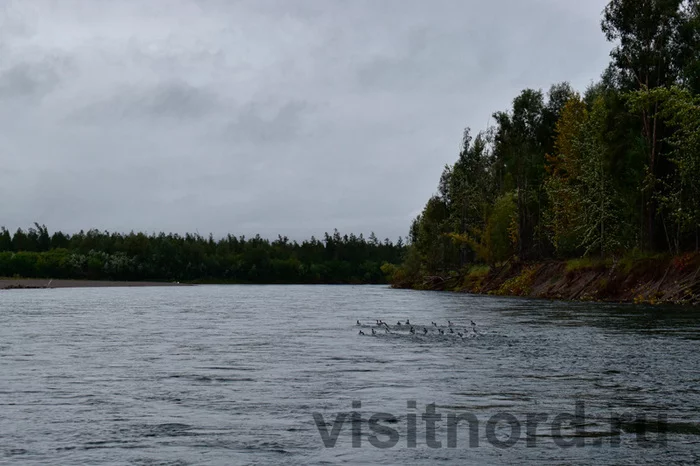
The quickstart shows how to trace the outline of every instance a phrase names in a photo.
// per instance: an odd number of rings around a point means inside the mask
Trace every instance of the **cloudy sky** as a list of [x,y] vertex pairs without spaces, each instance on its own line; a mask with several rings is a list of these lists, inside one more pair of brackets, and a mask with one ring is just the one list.
[[0,3],[0,224],[13,230],[37,222],[69,232],[93,227],[115,231],[139,230],[275,236],[279,233],[299,239],[334,229],[394,238],[407,233],[410,222],[436,188],[443,166],[456,160],[463,128],[484,129],[493,111],[505,109],[522,88],[544,88],[566,79],[581,91],[600,75],[607,63],[609,48],[598,26],[605,0],[234,0],[70,1],[11,0]]

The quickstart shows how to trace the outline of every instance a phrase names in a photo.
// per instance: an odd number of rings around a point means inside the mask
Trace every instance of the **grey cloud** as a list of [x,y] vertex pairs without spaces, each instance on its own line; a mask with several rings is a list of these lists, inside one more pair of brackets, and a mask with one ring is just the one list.
[[496,0],[489,2],[454,0],[259,1],[173,0],[164,9],[159,2],[86,0],[33,0],[0,12],[0,187],[0,224],[13,229],[39,220],[53,230],[103,229],[247,234],[285,235],[298,239],[337,229],[394,238],[407,233],[411,219],[435,190],[443,165],[455,161],[464,126],[483,130],[492,112],[506,108],[523,87],[543,87],[565,79],[581,90],[606,67],[609,47],[599,30],[599,14],[607,0]]
[[[493,45],[482,47],[464,40],[468,34],[435,30],[428,30],[424,25],[407,32],[403,43],[395,50],[373,58],[359,67],[357,74],[358,84],[361,89],[396,90],[410,91],[439,92],[461,89],[470,77],[470,66],[476,60],[489,60],[493,55]],[[463,43],[463,50],[454,50],[454,44]],[[494,72],[498,71],[494,65],[487,71]]]
[[262,144],[288,141],[300,135],[304,112],[308,110],[306,102],[296,101],[289,101],[272,110],[266,110],[265,105],[258,103],[249,104],[238,110],[238,116],[231,124],[226,126],[226,136],[235,141],[242,141]]
[[24,98],[29,97],[41,97],[49,92],[53,89],[60,83],[61,79],[59,72],[51,63],[39,63],[19,62],[5,69],[0,69],[0,99]]
[[141,119],[164,119],[180,120],[202,118],[219,110],[223,104],[216,94],[206,89],[199,88],[182,81],[174,80],[146,86],[123,86],[113,91],[113,94],[106,99],[88,104],[76,110],[70,115],[70,119],[84,123],[95,124],[118,120],[129,121]]

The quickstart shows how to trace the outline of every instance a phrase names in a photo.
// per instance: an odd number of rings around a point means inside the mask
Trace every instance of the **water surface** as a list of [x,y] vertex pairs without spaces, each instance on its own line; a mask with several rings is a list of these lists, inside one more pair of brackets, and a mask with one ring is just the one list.
[[[699,310],[530,300],[389,289],[382,286],[203,286],[168,288],[100,288],[0,291],[0,464],[213,464],[437,464],[561,463],[592,464],[689,463],[700,459],[700,363],[698,358],[700,318]],[[361,446],[353,449],[350,420],[343,425],[333,448],[326,448],[312,414],[321,415],[329,431],[338,413],[353,411],[352,401],[360,402]],[[398,443],[390,449],[372,446],[367,420],[379,411],[396,416],[396,422],[382,424],[398,431]],[[466,424],[458,429],[457,448],[447,448],[446,414],[473,414],[478,421],[478,445],[471,445]],[[432,403],[442,418],[435,436],[442,448],[428,448],[422,413]],[[557,414],[574,413],[577,402],[585,407],[584,426],[563,424],[561,439],[552,433],[551,422]],[[487,436],[487,422],[500,412],[520,423],[521,431],[512,447],[502,449],[514,425],[495,423],[494,436]],[[526,442],[527,413],[543,413],[549,419],[532,432],[530,447]],[[417,416],[416,448],[408,448],[408,418]],[[390,323],[392,333],[370,334],[377,318]],[[584,439],[584,447],[562,448],[557,442],[576,438]],[[418,334],[414,336],[395,324],[408,318]],[[452,321],[465,338],[449,333],[447,321]],[[619,436],[609,420],[620,415]],[[641,436],[640,424],[652,430]],[[433,321],[447,332],[440,336]]]

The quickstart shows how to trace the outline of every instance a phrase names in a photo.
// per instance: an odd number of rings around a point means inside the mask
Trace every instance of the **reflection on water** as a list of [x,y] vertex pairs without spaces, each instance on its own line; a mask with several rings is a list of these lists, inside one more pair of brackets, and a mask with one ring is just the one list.
[[[580,463],[637,464],[643,462],[687,463],[698,460],[700,436],[700,363],[697,357],[700,315],[699,310],[582,303],[569,303],[395,290],[379,286],[203,286],[199,287],[21,290],[0,292],[0,461],[28,464],[199,464],[354,463],[415,464]],[[377,318],[389,323],[389,334],[376,324]],[[416,331],[413,335],[404,323],[408,318]],[[463,421],[451,426],[450,415]],[[384,420],[373,425],[374,414]]]

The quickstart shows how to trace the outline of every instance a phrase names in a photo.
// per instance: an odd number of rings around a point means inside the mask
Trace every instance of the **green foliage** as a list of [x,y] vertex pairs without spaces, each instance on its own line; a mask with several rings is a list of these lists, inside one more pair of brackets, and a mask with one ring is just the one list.
[[464,289],[474,292],[480,292],[485,281],[489,277],[490,267],[485,265],[472,265],[466,272],[462,285]]
[[5,228],[0,229],[0,276],[19,276],[29,278],[104,279],[121,280],[166,280],[212,282],[277,283],[386,283],[381,263],[388,267],[401,261],[404,255],[405,247],[402,240],[395,244],[387,239],[381,243],[373,233],[368,241],[354,235],[326,234],[323,241],[312,238],[301,243],[291,242],[284,236],[272,242],[257,236],[250,239],[230,235],[219,240],[188,234],[184,236],[163,233],[150,235],[139,233],[121,234],[91,230],[70,235],[58,232],[50,236],[46,227],[37,224],[26,233],[20,229],[13,237]]
[[517,227],[518,215],[516,202],[517,196],[513,193],[506,193],[497,199],[494,205],[493,210],[489,218],[485,235],[486,241],[486,248],[488,255],[485,259],[487,263],[494,264],[504,261],[511,257],[516,252],[518,228]]
[[617,261],[617,266],[623,273],[627,274],[634,270],[643,270],[642,264],[651,264],[651,268],[656,268],[658,264],[668,260],[668,255],[663,253],[643,251],[638,249],[634,249],[627,252]]
[[[425,277],[445,276],[449,270],[466,270],[469,263],[497,264],[513,257],[521,260],[597,256],[601,264],[632,249],[656,252],[665,248],[676,254],[689,249],[700,249],[700,39],[700,0],[612,0],[604,10],[601,26],[606,38],[613,43],[612,60],[599,82],[589,87],[581,98],[566,82],[552,86],[548,92],[525,88],[506,110],[493,113],[494,124],[472,140],[469,129],[464,132],[463,145],[455,165],[445,167],[438,186],[438,193],[430,199],[422,213],[411,225],[410,244],[402,269],[402,280],[421,284]],[[598,260],[588,259],[568,264],[573,268],[589,266]],[[523,289],[521,281],[507,287]]]
[[520,274],[505,281],[497,291],[493,294],[504,295],[524,296],[530,294],[535,275],[539,267],[533,266],[523,268]]
[[666,140],[669,145],[669,160],[673,165],[673,169],[666,175],[657,180],[659,185],[654,195],[659,205],[669,250],[675,254],[680,254],[682,236],[698,232],[700,221],[700,96],[694,95],[687,89],[674,86],[670,88],[645,89],[628,94],[628,100],[631,110],[639,112],[654,107],[658,109],[659,116],[668,127],[676,130]]
[[597,257],[582,257],[584,258],[571,259],[566,262],[566,272],[572,272],[592,270],[600,270],[610,266],[613,262],[609,259],[605,259]]
[[653,88],[673,85],[680,80],[689,81],[693,78],[692,69],[696,66],[700,56],[700,38],[697,34],[698,4],[697,0],[612,0],[605,8],[601,25],[607,39],[616,43],[611,53],[613,67],[618,76],[619,85],[624,89]]
[[602,256],[619,251],[627,245],[623,236],[625,226],[622,220],[619,195],[612,181],[608,164],[607,148],[604,139],[605,123],[607,109],[602,98],[598,98],[593,104],[589,117],[583,128],[581,173],[579,177],[580,181],[581,213],[576,230],[581,232],[581,245],[584,249],[584,253],[597,252]]
[[467,276],[472,277],[485,277],[491,270],[489,266],[476,264],[471,266],[470,266],[467,272]]
[[544,182],[544,187],[549,205],[544,216],[546,230],[549,234],[549,238],[559,255],[566,256],[577,252],[581,243],[580,235],[577,230],[578,220],[581,216],[582,206],[582,196],[579,179],[582,168],[582,141],[584,133],[584,126],[588,118],[588,112],[585,104],[578,95],[574,95],[563,107],[560,118],[556,124],[555,132],[554,155],[546,155],[547,163],[546,167],[547,175]]

